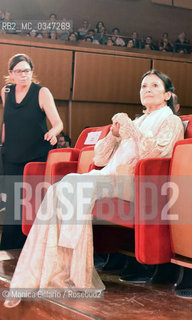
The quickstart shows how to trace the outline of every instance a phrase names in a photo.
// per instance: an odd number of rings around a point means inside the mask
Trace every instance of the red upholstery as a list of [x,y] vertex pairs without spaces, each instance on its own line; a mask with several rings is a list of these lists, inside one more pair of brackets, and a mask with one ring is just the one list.
[[[47,162],[45,163],[36,163],[38,162],[29,163],[25,166],[23,179],[24,183],[23,200],[22,225],[22,230],[25,235],[28,235],[37,212],[47,189],[50,185],[58,181],[65,175],[71,173],[84,173],[89,171],[90,164],[93,162],[94,148],[93,146],[84,148],[77,153],[75,149],[70,148],[65,152],[63,157],[63,149],[51,150],[48,155]],[[61,162],[62,158],[67,159],[67,161],[62,161]]]
[[[34,201],[35,197],[33,196],[35,193],[36,188],[40,183],[44,183],[44,175],[46,166],[46,162],[32,162],[25,165],[23,176],[23,197],[22,218],[22,230],[25,235],[29,233],[31,226],[35,218],[36,214],[36,202]],[[39,196],[43,199],[43,194]]]
[[[35,217],[38,209],[46,191],[49,186],[52,182],[52,167],[53,163],[60,162],[61,160],[70,161],[76,161],[80,153],[76,150],[71,148],[67,149],[61,149],[55,149],[50,151],[47,158],[47,162],[31,162],[26,165],[24,169],[23,180],[24,184],[23,195],[22,222],[22,230],[24,234],[28,234]],[[38,185],[40,190],[38,193]],[[65,150],[65,152],[62,151]]]
[[93,216],[99,220],[109,222],[118,225],[131,228],[134,228],[134,207],[133,203],[116,198],[102,198],[104,199],[97,200],[94,207],[92,212]]
[[[163,222],[161,219],[162,217],[162,211],[167,203],[167,195],[162,195],[162,187],[168,180],[170,162],[169,158],[155,158],[153,159],[146,159],[140,160],[137,164],[135,172],[136,177],[135,184],[135,254],[138,261],[142,263],[151,264],[156,264],[169,262],[172,256],[170,242],[168,221]],[[149,194],[143,194],[142,185],[148,185],[154,187],[154,193],[152,197],[150,188],[149,190]]]
[[[131,206],[129,202],[115,198],[98,200],[93,210],[93,215],[104,222],[111,223],[115,226],[120,226],[129,233],[135,232],[135,254],[138,261],[142,263],[151,264],[156,264],[169,262],[172,256],[170,241],[170,235],[169,228],[166,220],[165,222],[161,220],[163,209],[167,203],[167,195],[162,195],[162,187],[168,179],[170,164],[170,159],[157,159],[143,159],[138,162],[135,171],[135,199],[134,218],[132,215]],[[57,181],[58,177],[61,177],[70,172],[83,172],[81,169],[80,162],[68,161],[67,164],[64,162],[53,163],[51,171],[52,177],[51,183]],[[189,120],[188,126],[185,134],[187,138],[192,137],[191,125],[192,115],[187,116],[181,116],[182,120]],[[154,197],[150,194],[150,189],[144,194],[142,187],[146,185],[150,185],[155,186],[155,190],[157,197],[154,205]],[[87,171],[92,158],[91,152],[85,167]],[[185,144],[192,143],[187,139],[179,143]],[[118,210],[123,208],[123,220]],[[111,238],[114,238],[114,230],[112,227]],[[87,147],[86,151],[92,152],[92,148]],[[151,219],[151,214],[154,214],[154,207],[155,209],[155,216]],[[84,162],[83,157],[79,156],[79,160]],[[110,208],[113,208],[113,214],[110,213]],[[42,167],[42,172],[46,169]],[[119,237],[122,236],[118,232]]]
[[[139,161],[136,166],[135,173],[135,209],[130,202],[121,200],[116,198],[112,198],[97,200],[93,210],[93,216],[103,221],[130,228],[134,228],[135,232],[135,254],[138,261],[142,263],[151,264],[155,264],[169,262],[172,256],[170,244],[169,229],[167,222],[163,225],[159,220],[163,208],[167,202],[167,196],[161,196],[161,189],[163,184],[168,181],[169,168],[170,162],[169,158],[160,159],[160,158],[154,159],[144,159]],[[143,193],[145,184],[155,186],[155,190],[157,198],[155,204],[149,188],[149,192]],[[151,215],[155,215],[152,220]]]
[[[135,256],[139,262],[149,264],[156,264],[169,262],[173,254],[171,248],[168,220],[162,220],[162,215],[165,211],[168,200],[168,194],[162,195],[163,187],[169,178],[170,159],[166,158],[158,158],[154,159],[144,159],[139,161],[136,166],[135,173],[135,216],[133,221],[129,220],[129,224],[127,219],[127,221],[120,219],[119,209],[116,202],[124,202],[126,215],[129,216],[130,203],[129,202],[116,199],[107,199],[108,203],[112,204],[112,208],[115,213],[110,215],[110,205],[105,204],[102,209],[103,202],[106,203],[106,199],[97,201],[93,210],[94,217],[98,216],[102,223],[106,222],[110,222],[114,225],[128,227],[128,234],[134,227],[135,235]],[[186,116],[180,116],[183,121],[189,120],[185,133],[185,138],[189,138],[192,137],[192,115],[188,115]],[[191,143],[187,140],[182,140],[182,143]],[[144,187],[148,186],[150,187],[146,191]],[[111,238],[113,238],[113,233],[111,233]],[[155,193],[153,195],[151,190]]]
[[107,126],[95,127],[90,127],[83,130],[80,135],[75,145],[75,148],[80,149],[85,148],[83,147],[93,146],[96,144],[94,143],[90,144],[86,144],[86,139],[89,133],[100,132],[102,132],[101,133],[98,139],[99,140],[105,137],[108,133],[110,129],[111,125],[105,125]]
[[192,136],[192,115],[184,115],[180,116],[180,117],[183,122],[188,121],[187,128],[186,128],[184,137],[185,139],[187,138],[191,138]]
[[[182,261],[182,256],[192,259],[192,220],[191,216],[192,204],[191,190],[192,178],[192,168],[191,164],[192,154],[192,139],[187,139],[177,143],[175,146],[170,168],[170,178],[171,182],[177,186],[178,192],[170,209],[169,213],[171,217],[176,214],[177,216],[176,220],[170,220],[170,228],[172,247],[172,251],[181,258],[178,259]],[[184,261],[184,267],[185,265],[185,259]]]

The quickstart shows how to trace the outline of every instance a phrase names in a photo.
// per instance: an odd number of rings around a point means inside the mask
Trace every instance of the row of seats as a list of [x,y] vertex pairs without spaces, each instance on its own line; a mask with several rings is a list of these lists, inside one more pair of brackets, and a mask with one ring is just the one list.
[[[137,162],[135,173],[135,204],[117,198],[97,200],[93,210],[93,216],[97,223],[103,224],[103,228],[104,236],[100,227],[99,234],[95,231],[95,247],[97,251],[98,237],[101,243],[102,251],[115,251],[118,249],[129,248],[129,243],[124,242],[134,243],[133,247],[135,256],[140,263],[151,264],[158,264],[172,262],[192,268],[192,248],[191,244],[192,240],[191,234],[192,228],[191,216],[192,200],[190,196],[192,171],[191,158],[192,160],[192,115],[180,116],[186,127],[185,139],[176,143],[171,158],[161,158],[143,159]],[[74,148],[68,149],[60,149],[50,151],[46,163],[30,163],[26,165],[24,172],[24,182],[29,183],[34,191],[38,182],[42,182],[47,186],[61,179],[64,175],[72,172],[83,173],[87,172],[94,166],[90,164],[93,162],[94,146],[97,140],[106,136],[110,129],[110,125],[98,128],[87,128],[81,134]],[[32,214],[30,218],[24,204],[23,208],[23,233],[27,235],[34,220],[37,209],[34,198],[32,201]],[[121,228],[116,239],[114,237],[116,228]],[[113,215],[110,214],[111,203],[113,206]],[[102,240],[106,237],[108,237],[107,241]],[[42,193],[42,199],[46,190]],[[94,133],[97,132],[95,140]],[[125,231],[127,236],[125,241]],[[121,220],[122,214],[123,209],[123,218]],[[121,215],[119,211],[121,208]]]

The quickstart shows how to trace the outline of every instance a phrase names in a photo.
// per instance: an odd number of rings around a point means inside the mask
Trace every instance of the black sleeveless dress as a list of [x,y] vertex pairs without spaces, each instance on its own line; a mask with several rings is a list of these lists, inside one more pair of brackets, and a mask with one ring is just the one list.
[[3,147],[3,152],[5,160],[12,163],[21,163],[28,162],[48,154],[51,147],[49,142],[44,140],[44,134],[48,131],[46,121],[46,116],[44,111],[42,111],[39,105],[39,91],[42,87],[38,84],[32,83],[25,97],[20,103],[16,103],[15,96],[15,85],[10,85],[10,91],[7,96],[5,104],[4,114],[5,134],[5,141]]
[[[7,193],[6,210],[2,236],[0,246],[0,250],[17,249],[23,247],[26,237],[22,232],[21,226],[22,214],[22,206],[18,208],[17,201],[22,204],[22,199],[17,200],[16,193],[16,183],[22,183],[24,166],[29,162],[40,161],[46,161],[47,155],[50,149],[52,148],[49,142],[44,140],[44,134],[48,131],[46,121],[46,116],[44,111],[42,111],[39,105],[39,92],[41,88],[38,84],[32,83],[25,97],[20,103],[16,103],[15,96],[15,85],[9,85],[10,91],[7,95],[4,110],[5,138],[2,151],[3,157],[3,162],[5,178],[5,192]],[[16,215],[18,219],[14,219]]]

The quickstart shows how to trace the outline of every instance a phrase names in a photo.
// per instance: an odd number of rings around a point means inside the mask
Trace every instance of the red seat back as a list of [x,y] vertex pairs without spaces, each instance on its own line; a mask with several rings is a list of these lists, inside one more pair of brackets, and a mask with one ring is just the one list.
[[83,147],[94,146],[97,142],[99,140],[104,138],[108,133],[110,129],[111,125],[105,125],[107,126],[96,127],[92,127],[84,129],[81,133],[75,145],[75,148],[82,149]]
[[184,257],[192,258],[192,219],[191,215],[192,209],[192,199],[191,195],[192,175],[192,167],[191,163],[192,155],[192,139],[188,139],[177,142],[175,146],[171,162],[170,173],[170,181],[175,187],[169,199],[170,203],[173,198],[172,204],[169,211],[171,219],[170,222],[171,237],[172,243],[172,249],[174,253]]
[[192,138],[192,115],[184,115],[180,116],[180,117],[184,124],[184,126],[186,126],[184,137],[185,139],[188,138]]

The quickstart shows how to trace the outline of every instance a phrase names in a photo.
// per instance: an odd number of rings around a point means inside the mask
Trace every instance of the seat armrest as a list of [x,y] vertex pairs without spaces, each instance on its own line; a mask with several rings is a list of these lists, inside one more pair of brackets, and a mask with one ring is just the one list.
[[169,169],[171,158],[152,158],[150,159],[142,159],[137,162],[135,170],[135,175],[168,175],[169,173]]
[[[29,232],[36,215],[36,211],[38,207],[36,205],[36,197],[34,196],[36,193],[37,188],[44,183],[44,176],[46,164],[46,162],[30,162],[25,165],[24,169],[23,178],[23,196],[22,217],[22,230],[25,235],[28,235]],[[38,191],[38,195],[43,198],[43,193],[41,196]]]
[[162,186],[168,181],[169,177],[170,158],[153,158],[151,159],[144,159],[139,161],[136,166],[135,173],[135,252],[137,260],[142,263],[151,264],[156,264],[169,262],[172,256],[170,241],[170,235],[169,226],[167,221],[162,221],[162,211],[167,203],[167,195],[162,195]]
[[70,173],[75,173],[77,172],[77,168],[78,162],[76,161],[69,161],[65,162],[59,162],[55,163],[52,165],[51,174],[51,182],[52,184],[57,182],[63,178],[66,175]]
[[71,154],[70,159],[68,160],[73,161],[77,161],[79,156],[80,150],[81,149],[75,148],[64,148],[61,150],[65,153],[66,153],[70,152]]
[[24,174],[23,172],[24,177],[28,175],[41,175],[43,176],[45,172],[46,162],[30,162],[26,164],[24,168]]
[[92,163],[91,163],[89,167],[89,171],[94,170],[100,170],[104,167],[100,167],[96,166],[94,162]]

